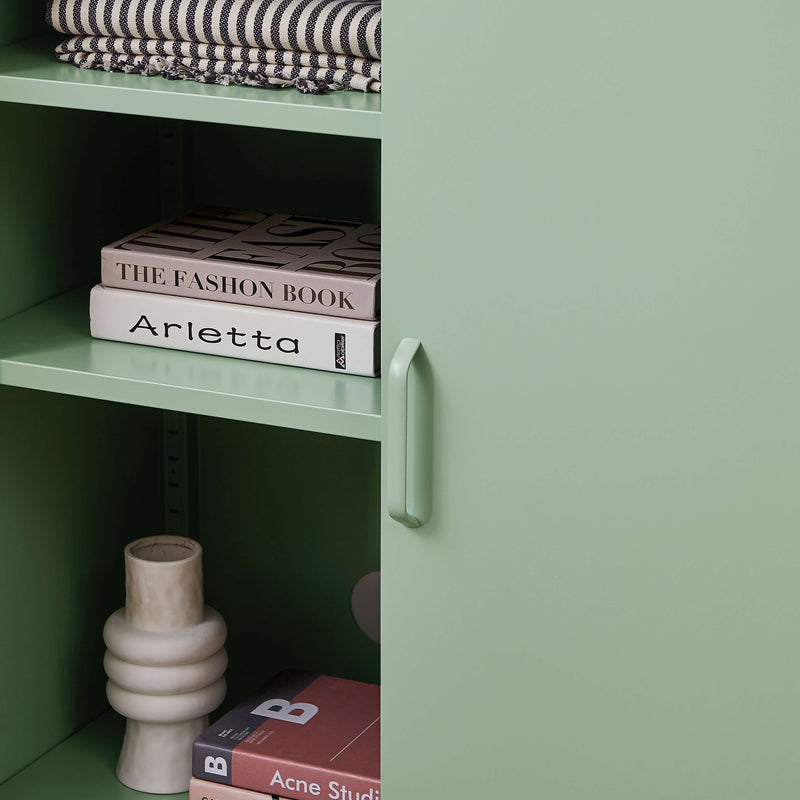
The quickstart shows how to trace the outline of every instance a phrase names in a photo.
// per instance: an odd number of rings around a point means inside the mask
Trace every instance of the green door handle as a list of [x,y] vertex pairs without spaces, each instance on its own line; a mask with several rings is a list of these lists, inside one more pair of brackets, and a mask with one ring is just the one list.
[[388,512],[393,519],[410,528],[419,528],[423,522],[408,511],[408,486],[409,420],[408,395],[409,373],[412,362],[420,347],[420,341],[410,338],[404,338],[397,347],[389,367],[388,382],[388,483],[387,490]]

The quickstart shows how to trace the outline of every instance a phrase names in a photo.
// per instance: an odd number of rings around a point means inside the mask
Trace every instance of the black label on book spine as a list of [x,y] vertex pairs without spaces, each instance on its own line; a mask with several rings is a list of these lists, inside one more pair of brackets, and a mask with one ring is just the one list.
[[346,358],[345,333],[335,333],[335,366],[337,369],[346,370]]

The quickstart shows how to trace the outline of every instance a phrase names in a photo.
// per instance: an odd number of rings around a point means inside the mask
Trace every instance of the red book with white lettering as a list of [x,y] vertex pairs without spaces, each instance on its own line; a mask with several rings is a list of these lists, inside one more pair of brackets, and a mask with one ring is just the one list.
[[[380,800],[379,750],[380,689],[377,685],[297,671],[283,671],[271,680],[261,691],[226,714],[195,740],[193,747],[193,777],[198,780],[298,800]],[[190,795],[190,800],[199,800],[207,794],[202,783],[199,796]],[[227,794],[218,800],[236,800]]]

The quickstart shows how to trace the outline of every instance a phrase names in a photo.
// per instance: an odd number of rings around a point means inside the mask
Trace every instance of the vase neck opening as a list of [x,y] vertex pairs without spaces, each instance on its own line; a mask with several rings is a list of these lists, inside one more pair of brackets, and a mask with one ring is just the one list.
[[127,550],[132,558],[140,561],[160,563],[173,563],[185,561],[195,558],[199,558],[201,554],[201,546],[193,540],[176,537],[164,537],[152,537],[134,542],[129,545]]
[[195,625],[203,619],[204,609],[202,570],[202,547],[198,542],[184,537],[163,535],[144,538],[130,543],[125,549],[126,593],[126,615],[130,622],[142,628],[165,630]]

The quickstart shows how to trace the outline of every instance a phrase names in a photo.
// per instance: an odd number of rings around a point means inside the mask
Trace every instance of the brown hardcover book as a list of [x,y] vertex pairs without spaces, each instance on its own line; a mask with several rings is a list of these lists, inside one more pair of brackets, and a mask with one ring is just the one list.
[[[295,671],[283,671],[261,691],[225,715],[196,739],[193,748],[193,777],[200,780],[298,800],[380,800],[379,755],[380,686],[327,676]],[[238,800],[226,795],[214,800]]]
[[104,286],[356,319],[376,320],[380,315],[380,229],[378,225],[209,206],[201,206],[152,225],[101,249],[101,282]]

